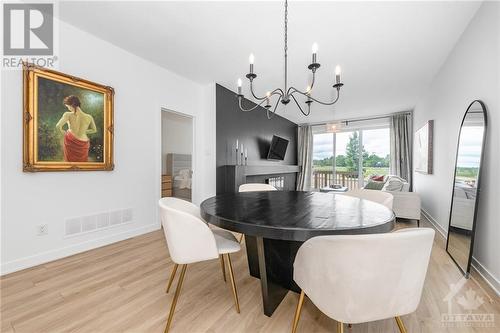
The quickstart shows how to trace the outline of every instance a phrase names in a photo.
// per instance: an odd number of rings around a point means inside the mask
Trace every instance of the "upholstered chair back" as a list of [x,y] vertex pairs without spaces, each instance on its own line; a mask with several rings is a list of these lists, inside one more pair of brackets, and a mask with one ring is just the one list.
[[265,191],[276,191],[277,189],[273,186],[268,184],[260,183],[246,183],[248,184],[243,184],[239,186],[239,192],[246,192]]
[[391,233],[362,235],[319,236],[308,240],[299,248],[294,265],[294,280],[316,306],[328,316],[340,322],[352,324],[379,320],[411,313],[415,311],[420,301],[434,237],[434,230],[429,228],[410,228]]
[[392,194],[387,192],[377,190],[361,189],[355,189],[344,193],[344,195],[355,197],[372,201],[379,203],[383,205],[392,210],[393,208],[393,200],[394,198]]
[[170,255],[172,260],[177,264],[187,264],[212,259],[216,259],[219,255],[214,235],[204,220],[201,219],[198,208],[194,205],[184,200],[171,197],[167,197],[159,200],[159,204],[162,224]]

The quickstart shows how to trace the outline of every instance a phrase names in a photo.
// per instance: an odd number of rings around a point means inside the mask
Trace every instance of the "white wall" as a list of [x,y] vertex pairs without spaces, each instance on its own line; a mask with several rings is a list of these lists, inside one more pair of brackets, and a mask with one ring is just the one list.
[[467,107],[473,100],[480,99],[487,105],[488,125],[481,195],[474,252],[474,265],[498,290],[500,277],[500,222],[499,218],[500,190],[499,166],[500,128],[500,78],[500,2],[485,2],[475,15],[434,80],[427,94],[415,107],[415,128],[419,128],[426,120],[435,119],[434,138],[434,175],[415,174],[415,190],[421,194],[423,208],[443,229],[447,231],[454,169],[454,164],[460,124]]
[[[195,116],[196,153],[193,200],[197,203],[215,193],[215,85],[203,86],[181,77],[63,22],[60,22],[59,71],[115,87],[115,170],[111,172],[84,172],[22,173],[22,76],[20,71],[2,71],[1,107],[1,269],[3,274],[140,234],[159,228],[157,201],[160,196],[161,107]],[[67,217],[88,215],[113,209],[134,208],[133,223],[73,238],[64,238],[64,222]],[[36,236],[36,225],[49,224],[49,234],[45,236]]]
[[191,117],[182,116],[172,112],[164,111],[161,114],[162,129],[161,133],[162,151],[161,160],[162,166],[162,173],[166,173],[166,156],[168,153],[185,154],[192,154],[193,146],[193,121]]

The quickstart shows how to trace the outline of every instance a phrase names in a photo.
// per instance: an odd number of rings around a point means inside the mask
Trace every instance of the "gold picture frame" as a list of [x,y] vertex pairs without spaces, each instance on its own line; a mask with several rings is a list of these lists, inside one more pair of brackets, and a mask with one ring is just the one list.
[[[23,111],[23,172],[53,171],[110,171],[114,169],[113,152],[114,129],[113,108],[114,88],[52,70],[47,69],[28,63],[23,63],[24,102]],[[71,122],[78,125],[76,130],[70,130]],[[92,124],[86,128],[87,123]]]

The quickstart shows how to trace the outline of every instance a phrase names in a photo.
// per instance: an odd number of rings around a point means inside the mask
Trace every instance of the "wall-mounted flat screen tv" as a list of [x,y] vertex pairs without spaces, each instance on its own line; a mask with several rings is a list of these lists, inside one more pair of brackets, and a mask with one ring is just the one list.
[[286,151],[289,141],[283,138],[273,135],[273,136],[268,154],[267,159],[272,160],[283,160],[285,157]]

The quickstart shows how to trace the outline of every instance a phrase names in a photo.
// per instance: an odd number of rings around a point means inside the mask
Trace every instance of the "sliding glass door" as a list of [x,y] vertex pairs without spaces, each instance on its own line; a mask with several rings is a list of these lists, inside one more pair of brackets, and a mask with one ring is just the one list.
[[334,149],[334,133],[320,133],[318,134],[314,134],[313,139],[313,168],[311,185],[314,189],[318,189],[329,186],[333,183]]
[[329,132],[320,129],[315,131],[313,138],[313,170],[311,183],[314,190],[319,190],[323,187],[329,187],[335,185],[345,187],[349,190],[360,188],[364,186],[371,176],[376,176],[387,175],[389,172],[390,131],[388,127],[382,127],[380,128],[367,128]]
[[334,184],[346,187],[350,190],[355,189],[359,187],[360,153],[359,147],[360,145],[360,131],[347,131],[345,132],[335,133],[335,161],[334,180],[335,180]]
[[370,177],[377,175],[380,176],[389,174],[390,160],[390,128],[381,128],[377,129],[363,130],[363,178],[366,184]]

